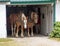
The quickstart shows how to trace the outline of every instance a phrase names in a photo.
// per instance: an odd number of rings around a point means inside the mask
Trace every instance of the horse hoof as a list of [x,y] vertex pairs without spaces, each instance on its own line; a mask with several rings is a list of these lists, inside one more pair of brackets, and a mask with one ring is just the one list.
[[22,39],[23,37],[25,36],[21,34]]
[[16,38],[18,38],[18,35],[16,35]]
[[31,36],[33,37],[33,33]]

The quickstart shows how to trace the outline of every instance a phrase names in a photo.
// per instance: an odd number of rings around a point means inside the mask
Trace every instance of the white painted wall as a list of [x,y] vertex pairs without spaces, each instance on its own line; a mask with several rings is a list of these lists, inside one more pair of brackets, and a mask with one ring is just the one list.
[[56,5],[56,14],[55,12],[56,16],[56,21],[60,21],[60,2],[57,2]]
[[0,38],[6,38],[7,36],[6,24],[6,5],[2,4],[0,4]]

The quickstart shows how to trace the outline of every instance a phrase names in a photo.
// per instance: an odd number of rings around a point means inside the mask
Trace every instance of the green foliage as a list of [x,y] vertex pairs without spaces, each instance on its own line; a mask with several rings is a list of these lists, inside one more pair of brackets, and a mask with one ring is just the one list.
[[54,30],[50,33],[50,37],[53,37],[60,38],[60,22],[55,22],[54,26]]

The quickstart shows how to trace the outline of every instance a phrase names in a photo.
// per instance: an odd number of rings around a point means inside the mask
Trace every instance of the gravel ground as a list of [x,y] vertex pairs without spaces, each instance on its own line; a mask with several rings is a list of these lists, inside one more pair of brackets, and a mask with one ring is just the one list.
[[12,38],[17,45],[18,46],[60,46],[60,42],[53,40],[50,39],[46,36],[40,36],[42,37],[38,36],[36,37],[30,37],[18,38]]

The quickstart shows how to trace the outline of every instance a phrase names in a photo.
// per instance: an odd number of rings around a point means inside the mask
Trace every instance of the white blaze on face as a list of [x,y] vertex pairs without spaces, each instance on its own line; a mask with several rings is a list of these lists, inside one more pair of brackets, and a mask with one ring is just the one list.
[[27,20],[24,20],[24,28],[27,28]]
[[23,22],[24,20],[24,28],[27,28],[27,20],[25,15],[23,13],[22,15],[23,20],[22,18]]

